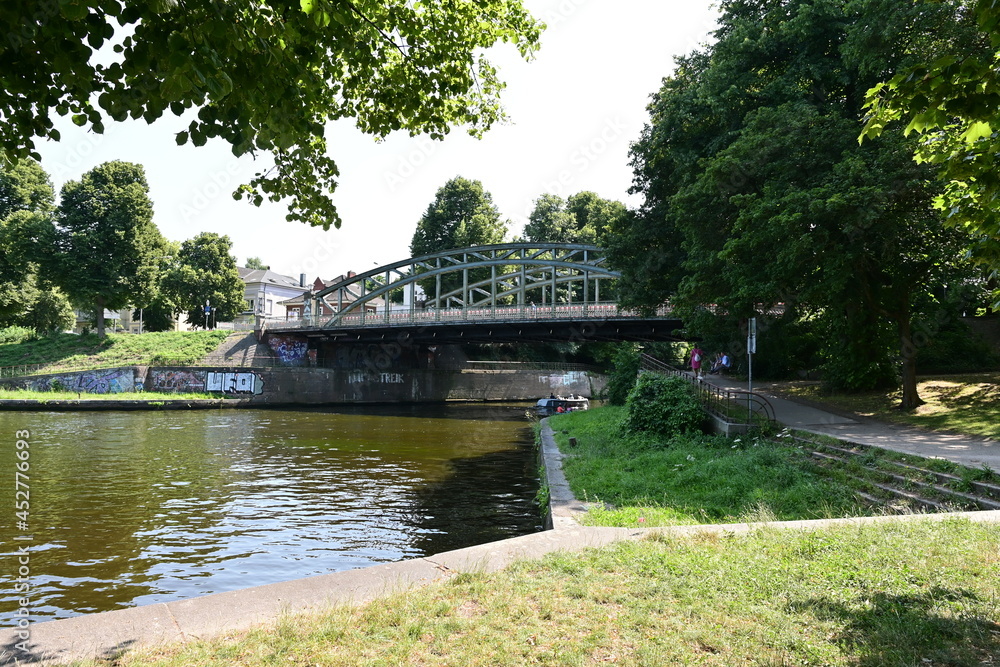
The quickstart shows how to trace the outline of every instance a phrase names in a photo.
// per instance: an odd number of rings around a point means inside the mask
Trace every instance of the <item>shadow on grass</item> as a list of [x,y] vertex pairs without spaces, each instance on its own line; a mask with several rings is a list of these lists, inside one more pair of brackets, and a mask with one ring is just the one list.
[[883,667],[893,665],[968,665],[993,664],[992,659],[1000,655],[1000,625],[981,613],[988,608],[993,608],[994,602],[983,600],[975,593],[966,590],[936,587],[918,595],[895,595],[877,592],[868,599],[853,604],[819,599],[808,600],[804,605],[821,618],[844,623],[844,630],[833,639],[848,653],[857,657],[859,667]]

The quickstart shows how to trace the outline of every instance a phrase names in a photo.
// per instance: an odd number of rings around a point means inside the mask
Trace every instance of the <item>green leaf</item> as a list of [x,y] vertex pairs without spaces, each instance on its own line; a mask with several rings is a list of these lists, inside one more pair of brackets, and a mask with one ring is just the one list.
[[991,126],[988,122],[982,121],[971,124],[967,130],[962,135],[962,140],[967,144],[972,144],[983,138],[990,137],[992,134]]
[[64,18],[70,21],[80,21],[86,18],[88,14],[88,8],[86,4],[83,0],[60,0],[59,3],[60,12]]
[[316,25],[323,28],[328,27],[331,21],[331,17],[329,13],[324,10],[317,10],[313,15],[313,19]]

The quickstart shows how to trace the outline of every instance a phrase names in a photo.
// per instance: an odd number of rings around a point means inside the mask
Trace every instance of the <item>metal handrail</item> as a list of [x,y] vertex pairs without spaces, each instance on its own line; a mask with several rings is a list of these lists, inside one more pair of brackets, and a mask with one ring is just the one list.
[[[490,306],[442,309],[422,309],[373,312],[345,315],[333,322],[328,316],[280,320],[271,318],[267,323],[269,327],[277,329],[315,328],[326,329],[348,329],[373,327],[444,324],[463,324],[488,322],[505,323],[559,320],[600,320],[645,317],[637,310],[621,308],[616,302],[600,302],[596,303],[544,304],[526,304],[515,306]],[[657,309],[652,317],[669,317],[673,315],[671,306],[665,305]]]
[[[738,425],[753,425],[755,416],[759,416],[771,423],[776,421],[774,409],[767,398],[756,393],[745,390],[726,388],[702,381],[683,371],[661,361],[643,352],[640,361],[640,371],[650,372],[682,378],[693,386],[706,409],[713,414],[731,424]],[[734,421],[733,416],[745,415],[745,421]]]
[[465,363],[468,369],[481,370],[531,370],[564,371],[601,372],[597,367],[585,364],[561,362],[531,362],[509,361],[466,361]]

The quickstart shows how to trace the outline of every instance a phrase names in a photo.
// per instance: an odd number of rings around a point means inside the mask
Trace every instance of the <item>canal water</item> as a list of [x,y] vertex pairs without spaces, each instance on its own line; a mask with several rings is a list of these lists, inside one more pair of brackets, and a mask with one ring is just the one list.
[[[0,573],[0,617],[8,628],[17,609],[18,547],[29,546],[30,610],[36,621],[193,597],[415,557],[535,532],[543,528],[535,498],[539,485],[537,461],[525,406],[444,405],[333,409],[40,413],[0,413],[3,488],[0,506],[6,508],[0,527],[4,567]],[[30,431],[28,527],[17,525],[13,484],[16,467],[16,432]]]

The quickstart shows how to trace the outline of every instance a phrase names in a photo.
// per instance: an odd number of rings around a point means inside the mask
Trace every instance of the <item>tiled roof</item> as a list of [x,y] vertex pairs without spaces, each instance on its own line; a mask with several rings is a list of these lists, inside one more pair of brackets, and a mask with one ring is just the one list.
[[[267,270],[249,269],[245,267],[237,267],[241,278],[244,283],[261,283],[278,285],[284,287],[302,287],[297,278],[280,274]],[[312,285],[307,285],[303,288],[308,288]]]

